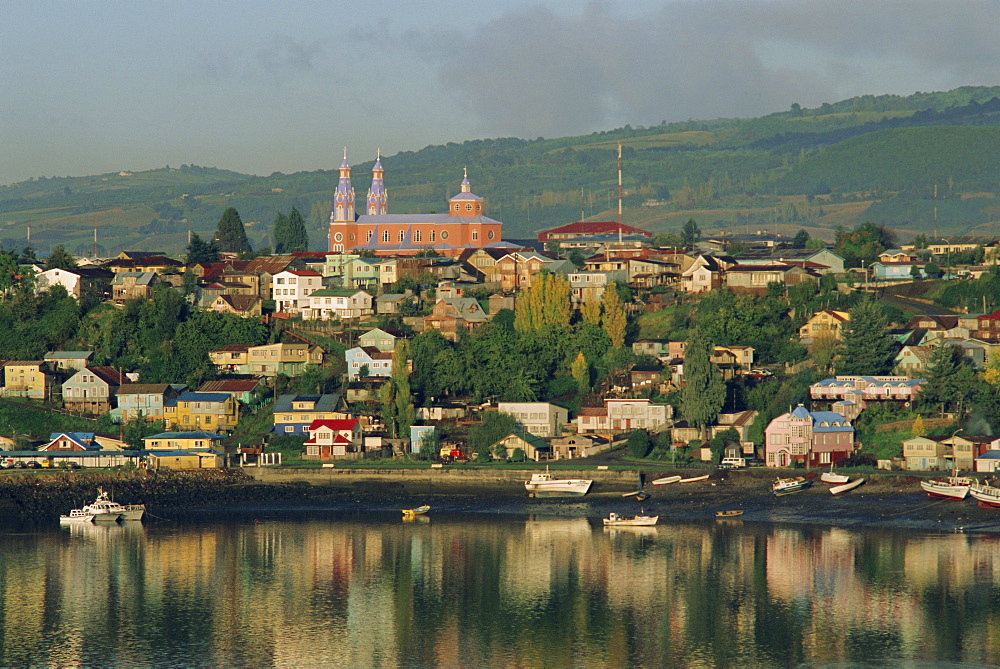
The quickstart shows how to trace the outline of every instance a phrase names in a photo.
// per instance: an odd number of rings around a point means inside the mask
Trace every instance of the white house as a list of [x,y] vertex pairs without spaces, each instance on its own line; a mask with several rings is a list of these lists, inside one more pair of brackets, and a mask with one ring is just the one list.
[[309,295],[309,307],[304,314],[304,318],[315,320],[327,320],[331,318],[356,318],[372,314],[373,310],[373,297],[365,291],[346,288],[322,288]]
[[373,346],[360,346],[345,351],[345,358],[349,380],[357,380],[362,367],[367,367],[368,377],[390,377],[392,372],[392,365],[393,351],[382,351]]
[[275,274],[272,279],[272,298],[277,312],[300,313],[310,308],[310,295],[323,287],[321,274],[311,270],[287,270]]
[[541,402],[529,403],[507,402],[500,402],[497,407],[499,412],[513,416],[526,431],[535,436],[545,438],[559,436],[561,425],[568,421],[568,409],[549,403]]
[[581,434],[592,432],[621,432],[642,429],[652,431],[660,431],[665,428],[672,417],[672,407],[668,405],[654,404],[648,399],[604,399],[605,407],[583,407],[577,417],[577,432]]

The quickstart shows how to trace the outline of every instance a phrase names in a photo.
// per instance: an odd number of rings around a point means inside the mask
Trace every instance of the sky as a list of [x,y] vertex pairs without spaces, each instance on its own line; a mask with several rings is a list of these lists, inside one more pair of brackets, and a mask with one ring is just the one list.
[[964,85],[1000,85],[1000,2],[989,0],[605,0],[549,2],[424,0],[239,2],[93,1],[0,2],[0,185],[42,176],[78,176],[192,163],[256,174],[337,168],[345,145],[354,163],[434,144],[498,137],[554,137],[671,121],[755,116],[788,109],[793,102],[808,108],[858,95],[946,90]]

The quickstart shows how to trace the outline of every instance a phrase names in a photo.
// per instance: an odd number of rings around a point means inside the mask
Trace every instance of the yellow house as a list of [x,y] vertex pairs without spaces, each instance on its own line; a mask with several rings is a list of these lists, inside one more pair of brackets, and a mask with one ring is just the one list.
[[49,365],[43,361],[9,361],[4,364],[4,385],[0,390],[0,394],[8,396],[25,397],[33,399],[46,400],[51,399],[56,382],[56,377],[49,373]]
[[164,420],[168,428],[179,430],[190,430],[222,432],[228,432],[234,429],[239,417],[239,405],[232,393],[188,391],[180,394],[176,399],[167,401],[164,406]]
[[323,361],[323,349],[315,345],[303,343],[278,343],[252,347],[248,348],[249,373],[254,375],[272,377],[278,374],[284,374],[288,376],[295,376],[301,373],[307,364],[320,365]]
[[799,330],[800,341],[812,341],[831,337],[837,340],[841,340],[843,335],[843,327],[850,322],[850,313],[845,311],[824,310],[815,313]]
[[221,442],[223,438],[221,435],[204,432],[165,432],[143,438],[145,449],[143,454],[147,459],[148,467],[152,469],[164,468],[175,469],[197,469],[220,468],[224,465]]
[[251,346],[244,344],[234,344],[230,345],[225,345],[208,353],[211,362],[220,373],[235,373],[244,374],[248,373],[250,368],[248,351]]

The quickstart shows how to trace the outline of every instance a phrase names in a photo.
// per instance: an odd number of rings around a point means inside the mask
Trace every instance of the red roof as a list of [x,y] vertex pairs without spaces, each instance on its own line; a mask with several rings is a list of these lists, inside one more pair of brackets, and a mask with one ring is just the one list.
[[308,429],[311,432],[323,427],[328,427],[334,430],[352,430],[356,427],[358,423],[357,419],[314,419]]
[[650,237],[654,236],[650,232],[624,224],[612,221],[583,221],[557,227],[538,234],[538,241],[548,241],[551,235],[556,234],[596,235],[600,234],[617,233],[620,229],[623,234],[640,234]]
[[290,270],[289,273],[298,276],[308,276],[321,277],[322,275],[316,271],[310,270]]

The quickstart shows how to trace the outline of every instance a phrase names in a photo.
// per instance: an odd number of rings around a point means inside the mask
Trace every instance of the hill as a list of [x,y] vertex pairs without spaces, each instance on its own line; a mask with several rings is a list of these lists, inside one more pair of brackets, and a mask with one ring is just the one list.
[[[584,218],[599,220],[617,217],[617,144],[623,143],[625,222],[657,232],[675,231],[691,217],[704,229],[809,229],[828,238],[837,225],[851,227],[866,220],[902,230],[904,235],[931,231],[936,207],[939,234],[955,235],[977,229],[995,217],[1000,168],[992,159],[1000,142],[1000,87],[964,87],[950,91],[899,96],[862,96],[808,110],[799,106],[755,119],[723,119],[663,124],[650,128],[630,126],[583,136],[529,140],[513,138],[486,139],[436,145],[383,158],[392,213],[438,212],[459,186],[462,167],[468,167],[474,191],[488,199],[489,215],[504,222],[506,238],[533,236],[537,230]],[[313,249],[325,249],[331,194],[337,179],[336,169],[259,177],[208,167],[183,165],[136,173],[123,172],[84,177],[40,178],[0,187],[0,245],[13,249],[30,244],[43,254],[60,243],[77,256],[93,253],[95,226],[102,256],[130,248],[181,253],[190,231],[210,237],[224,208],[237,207],[254,247],[270,246],[270,229],[276,214],[297,207],[306,217]],[[372,161],[354,164],[353,177],[356,191],[365,193]]]

